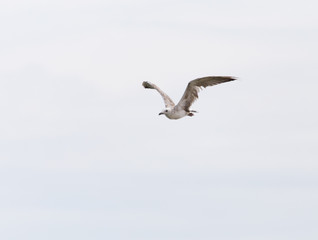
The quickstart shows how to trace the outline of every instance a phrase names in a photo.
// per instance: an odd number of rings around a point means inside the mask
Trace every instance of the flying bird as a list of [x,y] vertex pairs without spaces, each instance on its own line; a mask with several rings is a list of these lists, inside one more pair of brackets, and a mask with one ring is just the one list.
[[179,119],[186,116],[194,116],[194,113],[198,113],[195,111],[190,109],[191,105],[198,99],[198,94],[202,87],[207,88],[205,87],[217,85],[221,83],[228,82],[236,80],[236,78],[228,76],[210,76],[196,79],[189,82],[185,91],[182,97],[176,106],[168,95],[162,91],[159,87],[152,83],[145,81],[142,84],[144,88],[153,89],[157,90],[162,97],[164,101],[165,105],[165,109],[158,114],[162,115],[164,114],[167,118],[172,119]]

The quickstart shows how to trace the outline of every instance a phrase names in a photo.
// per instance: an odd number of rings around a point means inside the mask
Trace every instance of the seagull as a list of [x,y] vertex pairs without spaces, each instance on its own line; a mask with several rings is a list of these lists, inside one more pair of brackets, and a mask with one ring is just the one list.
[[144,81],[142,84],[144,88],[153,89],[157,90],[162,97],[165,105],[165,109],[160,112],[159,115],[165,115],[167,118],[176,120],[184,117],[188,116],[192,117],[198,111],[190,110],[190,106],[198,99],[198,94],[202,87],[207,88],[205,87],[217,85],[221,83],[228,82],[236,80],[236,77],[224,76],[210,76],[206,77],[198,78],[189,82],[185,91],[182,97],[176,106],[168,95],[162,91],[159,87],[154,84],[150,82]]

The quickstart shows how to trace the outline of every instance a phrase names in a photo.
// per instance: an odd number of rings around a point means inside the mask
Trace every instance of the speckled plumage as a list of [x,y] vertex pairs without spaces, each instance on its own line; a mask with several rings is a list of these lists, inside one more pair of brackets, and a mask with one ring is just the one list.
[[170,97],[166,94],[158,87],[154,84],[149,82],[144,81],[142,84],[145,88],[153,89],[157,90],[162,97],[164,101],[166,109],[165,109],[158,115],[164,114],[167,118],[172,119],[177,119],[181,118],[185,116],[193,116],[196,111],[190,110],[190,106],[192,105],[194,101],[198,99],[198,94],[202,87],[206,88],[207,87],[216,85],[222,83],[236,80],[236,78],[228,76],[210,76],[196,79],[189,82],[185,91],[182,97],[176,106]]

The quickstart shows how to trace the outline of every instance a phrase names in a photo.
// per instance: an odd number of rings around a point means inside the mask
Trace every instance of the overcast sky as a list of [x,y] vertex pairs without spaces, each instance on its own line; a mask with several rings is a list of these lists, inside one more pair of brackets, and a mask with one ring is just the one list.
[[[315,0],[293,1],[274,0],[262,1],[241,0],[237,1],[125,0],[58,0],[54,1],[36,0],[2,0],[0,6],[0,213],[0,238],[8,240],[67,240],[71,239],[154,240],[279,240],[318,239],[318,118],[317,107],[318,73],[317,69],[318,41],[318,4]],[[200,112],[194,116],[174,121],[158,115],[165,105],[157,92],[143,89],[141,83],[146,80],[156,83],[177,102],[182,95],[188,81],[208,75],[231,75],[240,80],[205,89],[200,94],[200,98],[191,108]]]

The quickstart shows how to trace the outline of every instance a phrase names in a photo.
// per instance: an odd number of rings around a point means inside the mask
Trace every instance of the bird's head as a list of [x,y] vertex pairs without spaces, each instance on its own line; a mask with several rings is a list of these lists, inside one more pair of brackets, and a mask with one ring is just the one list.
[[167,108],[163,110],[158,114],[160,115],[164,115],[162,114],[166,115],[167,114],[172,110]]

